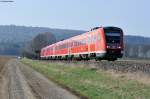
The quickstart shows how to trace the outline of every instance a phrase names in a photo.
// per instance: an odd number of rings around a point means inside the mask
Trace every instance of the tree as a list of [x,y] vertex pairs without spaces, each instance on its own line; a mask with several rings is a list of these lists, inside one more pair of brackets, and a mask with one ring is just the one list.
[[41,49],[46,46],[52,44],[56,42],[56,39],[54,35],[50,33],[41,33],[39,34],[34,38],[33,39],[26,47],[23,52],[23,55],[30,58],[32,57],[33,58],[39,58]]

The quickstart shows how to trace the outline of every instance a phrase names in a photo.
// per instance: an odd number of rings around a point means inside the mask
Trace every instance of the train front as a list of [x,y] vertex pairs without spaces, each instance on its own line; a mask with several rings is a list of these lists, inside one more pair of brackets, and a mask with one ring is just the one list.
[[117,27],[105,27],[104,29],[106,44],[106,58],[110,59],[115,60],[118,58],[121,58],[123,55],[124,44],[123,39],[123,33],[122,29],[121,29]]

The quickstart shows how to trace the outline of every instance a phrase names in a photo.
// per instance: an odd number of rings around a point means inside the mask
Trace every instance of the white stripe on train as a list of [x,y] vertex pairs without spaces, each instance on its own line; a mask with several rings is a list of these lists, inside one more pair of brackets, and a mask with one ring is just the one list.
[[107,52],[105,51],[93,51],[89,53],[89,52],[76,53],[69,54],[65,54],[53,55],[45,56],[41,56],[42,58],[45,57],[49,57],[62,56],[70,55],[74,55],[87,54],[95,53],[96,54],[105,54]]

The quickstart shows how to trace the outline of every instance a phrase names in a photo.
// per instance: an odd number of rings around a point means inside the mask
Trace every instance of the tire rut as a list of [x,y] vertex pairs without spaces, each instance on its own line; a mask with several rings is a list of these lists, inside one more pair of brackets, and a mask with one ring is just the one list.
[[27,80],[28,84],[30,87],[36,98],[37,99],[79,99],[79,98],[68,91],[62,88],[50,81],[45,77],[39,73],[35,71],[29,67],[19,62],[16,62],[20,68],[22,72],[25,76]]
[[70,92],[60,87],[54,83],[50,81],[45,77],[28,66],[25,65],[20,62],[17,59],[11,58],[0,57],[0,99],[79,99],[78,97],[74,95]]
[[12,61],[9,61],[7,65],[8,67],[8,75],[9,79],[8,77],[9,83],[8,85],[9,89],[8,88],[9,95],[9,99],[35,99],[35,98],[32,94],[30,90],[29,86],[28,86],[24,76],[21,72],[19,68],[15,62],[13,61],[15,60],[10,60]]

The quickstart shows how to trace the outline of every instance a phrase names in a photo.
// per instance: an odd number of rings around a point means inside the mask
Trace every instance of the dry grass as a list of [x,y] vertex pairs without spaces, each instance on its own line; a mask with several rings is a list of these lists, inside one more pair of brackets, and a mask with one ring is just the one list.
[[4,56],[0,56],[0,72],[2,70],[5,64],[6,62],[7,64],[7,60],[8,61],[14,57]]
[[[106,72],[114,77],[119,78],[125,78],[129,80],[134,80],[140,82],[138,83],[147,84],[149,85],[150,83],[150,76],[149,75],[144,73],[140,71],[131,73],[131,72],[124,73],[120,72],[117,72],[113,70],[107,70]],[[99,69],[99,71],[100,71],[100,70]]]
[[27,60],[22,60],[23,63],[27,64],[36,70],[40,72],[46,76],[53,81],[54,81],[61,85],[65,86],[70,89],[81,94],[81,95],[89,97],[91,99],[149,99],[150,95],[149,90],[150,92],[150,84],[147,83],[149,79],[143,73],[143,77],[142,74],[140,72],[129,74],[131,73],[126,73],[116,72],[113,70],[108,70],[108,71],[97,68],[94,66],[93,65],[89,66],[82,65],[74,63],[72,64],[56,63],[50,63],[50,62],[47,64],[43,62],[37,61],[29,60],[25,59]]

